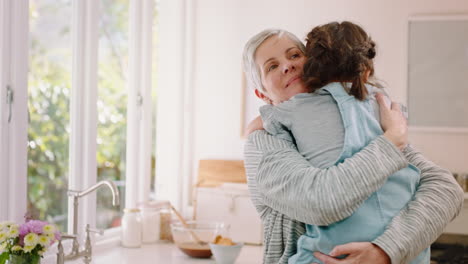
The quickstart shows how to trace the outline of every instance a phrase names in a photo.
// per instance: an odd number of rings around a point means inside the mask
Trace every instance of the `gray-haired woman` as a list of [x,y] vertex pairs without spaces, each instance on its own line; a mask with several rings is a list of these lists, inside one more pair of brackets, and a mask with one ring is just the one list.
[[[297,240],[304,232],[304,223],[315,225],[328,225],[348,217],[373,193],[384,184],[388,176],[407,166],[409,162],[421,169],[421,178],[415,198],[395,217],[381,236],[370,242],[357,242],[338,246],[333,250],[336,256],[346,254],[347,259],[337,259],[318,253],[314,255],[324,263],[406,263],[427,247],[439,236],[446,224],[458,214],[463,202],[463,195],[459,187],[449,172],[428,161],[419,153],[410,147],[406,147],[407,137],[406,121],[398,110],[381,107],[381,124],[386,129],[384,134],[373,141],[365,148],[341,164],[325,169],[318,169],[309,164],[292,143],[273,136],[261,130],[250,134],[245,145],[245,162],[249,186],[253,202],[262,219],[264,225],[265,263],[287,263],[289,257],[296,253]],[[289,32],[278,30],[266,30],[253,37],[246,45],[244,52],[244,67],[249,84],[254,88],[257,96],[266,102],[275,105],[280,103],[299,91],[306,92],[306,88],[300,77],[304,63],[302,42]]]

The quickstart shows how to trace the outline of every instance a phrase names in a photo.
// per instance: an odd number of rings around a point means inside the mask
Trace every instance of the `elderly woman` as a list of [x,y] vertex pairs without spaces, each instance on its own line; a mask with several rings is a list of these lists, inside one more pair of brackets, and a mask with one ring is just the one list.
[[[458,214],[463,202],[463,193],[449,172],[428,161],[419,153],[411,147],[406,147],[407,139],[406,121],[398,109],[389,109],[381,105],[381,123],[385,133],[374,140],[358,153],[338,165],[323,169],[313,167],[297,150],[295,145],[278,137],[271,136],[261,129],[250,134],[245,146],[245,163],[252,200],[263,221],[265,238],[264,263],[287,263],[290,256],[297,252],[297,240],[305,232],[304,223],[312,225],[329,225],[349,217],[364,201],[384,184],[389,176],[411,163],[421,170],[421,178],[414,198],[391,222],[384,233],[371,242],[357,242],[338,246],[332,252],[332,256],[349,255],[344,259],[336,259],[320,253],[313,254],[324,263],[406,263],[410,261],[433,242],[440,234],[445,226]],[[298,92],[307,92],[306,88],[300,77],[302,73],[304,47],[301,41],[291,33],[280,30],[266,30],[253,37],[246,45],[244,52],[244,67],[249,84],[255,88],[255,94],[266,102],[275,105],[280,103]]]

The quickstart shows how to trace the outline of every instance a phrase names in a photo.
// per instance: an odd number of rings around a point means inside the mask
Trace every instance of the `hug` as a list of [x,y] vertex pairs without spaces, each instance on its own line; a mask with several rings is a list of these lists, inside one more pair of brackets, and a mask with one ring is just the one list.
[[375,42],[361,27],[351,22],[331,22],[314,28],[307,34],[306,44],[288,31],[276,29],[265,30],[255,35],[246,43],[243,56],[244,69],[250,88],[267,104],[260,108],[260,116],[250,123],[247,129],[248,138],[245,144],[244,157],[251,199],[262,220],[264,228],[264,263],[360,263],[408,263],[415,264],[430,263],[430,245],[442,232],[444,228],[460,212],[463,202],[463,191],[449,172],[428,160],[408,142],[407,119],[399,104],[392,101],[386,90],[376,79],[373,59],[377,56]]

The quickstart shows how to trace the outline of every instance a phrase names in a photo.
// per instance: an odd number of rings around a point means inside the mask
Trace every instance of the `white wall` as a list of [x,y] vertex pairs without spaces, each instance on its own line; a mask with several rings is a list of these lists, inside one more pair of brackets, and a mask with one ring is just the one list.
[[[406,102],[407,64],[407,22],[409,16],[420,15],[433,15],[468,14],[468,1],[460,0],[395,0],[391,1],[377,0],[331,0],[327,1],[303,0],[196,0],[194,34],[195,38],[194,73],[194,144],[193,149],[194,163],[203,158],[230,159],[243,159],[243,141],[240,137],[241,109],[241,55],[244,43],[253,35],[263,29],[273,27],[284,28],[296,34],[303,39],[308,31],[314,26],[336,20],[350,20],[363,26],[378,44],[378,54],[376,60],[376,75],[386,82],[392,96],[397,101]],[[468,135],[410,133],[410,140],[429,157],[443,166],[455,171],[468,171]]]

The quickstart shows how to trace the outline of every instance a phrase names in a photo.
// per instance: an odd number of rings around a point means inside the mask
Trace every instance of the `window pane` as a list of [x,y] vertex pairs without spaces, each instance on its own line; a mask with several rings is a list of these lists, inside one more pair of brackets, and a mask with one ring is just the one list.
[[120,217],[122,209],[125,204],[125,166],[127,94],[126,88],[128,67],[128,26],[129,0],[100,0],[101,12],[99,35],[98,104],[98,126],[97,151],[98,181],[107,179],[117,182],[121,197],[120,207],[112,207],[112,197],[110,191],[101,191],[97,193],[97,228],[108,228],[120,225]]
[[157,71],[156,70],[158,57],[157,56],[157,43],[159,29],[158,24],[159,1],[155,1],[153,13],[153,22],[152,29],[153,33],[152,46],[152,107],[153,105],[152,118],[153,123],[152,130],[152,146],[151,169],[151,194],[152,198],[156,199],[156,192],[155,194],[156,186],[156,125],[156,111],[157,95],[156,91],[157,77]]
[[66,231],[67,213],[68,163],[70,122],[69,121],[69,111],[71,84],[71,72],[72,50],[70,30],[72,13],[71,0],[30,0],[30,48],[29,52],[30,58],[28,89],[29,124],[28,135],[28,211],[35,217],[55,223],[62,231]]

